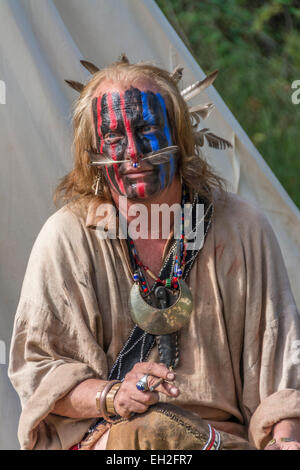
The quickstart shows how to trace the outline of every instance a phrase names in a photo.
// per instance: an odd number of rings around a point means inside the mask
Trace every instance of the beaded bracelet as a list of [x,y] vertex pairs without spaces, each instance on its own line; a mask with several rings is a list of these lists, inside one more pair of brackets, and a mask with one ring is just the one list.
[[[102,392],[97,392],[96,397],[96,404],[99,412],[104,419],[108,422],[113,423],[114,419],[113,421],[108,414],[107,408],[106,405],[106,400],[108,392],[111,390],[114,385],[118,384],[121,384],[121,381],[117,380],[112,380],[114,381],[109,381],[105,387],[104,388]],[[115,389],[112,398],[113,399],[115,394],[116,394],[120,386],[120,385],[119,386],[116,390]]]

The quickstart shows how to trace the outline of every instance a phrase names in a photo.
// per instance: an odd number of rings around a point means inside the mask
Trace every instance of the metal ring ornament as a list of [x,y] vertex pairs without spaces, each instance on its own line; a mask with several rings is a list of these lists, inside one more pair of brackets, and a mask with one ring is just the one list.
[[130,290],[129,305],[130,313],[133,320],[140,328],[148,333],[155,335],[162,335],[174,333],[187,324],[191,317],[193,306],[193,301],[190,289],[183,279],[179,279],[178,282],[179,287],[177,299],[174,304],[166,308],[159,308],[153,307],[144,300],[141,294],[139,283],[135,282]]
[[148,375],[150,374],[145,374],[136,384],[136,388],[140,391],[144,392],[149,390],[148,379]]

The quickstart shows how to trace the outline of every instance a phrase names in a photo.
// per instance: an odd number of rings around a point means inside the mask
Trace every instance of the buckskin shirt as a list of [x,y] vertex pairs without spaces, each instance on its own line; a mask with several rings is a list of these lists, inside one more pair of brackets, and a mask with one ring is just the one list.
[[[266,218],[256,209],[230,192],[224,201],[215,193],[214,216],[203,245],[187,279],[193,298],[194,308],[190,322],[181,331],[179,337],[180,363],[176,371],[176,383],[181,391],[178,398],[170,398],[160,395],[161,401],[169,402],[197,413],[217,428],[246,438],[258,448],[263,448],[270,438],[271,426],[282,419],[300,417],[300,366],[294,347],[300,339],[299,315],[291,291],[286,270],[276,238]],[[74,419],[51,414],[56,402],[81,382],[89,378],[107,379],[108,372],[134,326],[128,310],[129,293],[133,283],[127,256],[125,240],[113,239],[101,240],[94,228],[97,224],[96,209],[98,202],[92,201],[86,210],[74,210],[68,205],[58,211],[47,220],[34,245],[27,268],[15,321],[12,341],[9,376],[20,397],[22,406],[18,435],[22,449],[68,449],[81,440],[95,419]],[[159,361],[157,348],[154,347],[148,360]]]

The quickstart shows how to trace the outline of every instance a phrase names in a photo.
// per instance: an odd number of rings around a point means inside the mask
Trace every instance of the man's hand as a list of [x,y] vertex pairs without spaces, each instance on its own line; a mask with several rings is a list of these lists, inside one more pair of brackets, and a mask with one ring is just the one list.
[[295,441],[290,438],[279,438],[278,440],[272,439],[265,448],[264,450],[300,450],[300,442]]
[[150,406],[158,402],[158,392],[164,393],[166,395],[172,397],[177,397],[180,393],[178,388],[171,383],[163,382],[152,392],[148,391],[140,391],[136,388],[136,384],[145,374],[149,374],[148,381],[148,385],[149,387],[153,385],[161,378],[170,382],[174,380],[175,376],[164,364],[160,364],[148,362],[142,362],[135,364],[131,371],[126,375],[124,380],[114,399],[114,406],[116,411],[121,417],[128,418],[133,413],[143,413],[147,411]]
[[264,450],[300,450],[300,418],[289,419],[283,420],[279,422],[274,425],[273,430],[273,438],[267,445]]

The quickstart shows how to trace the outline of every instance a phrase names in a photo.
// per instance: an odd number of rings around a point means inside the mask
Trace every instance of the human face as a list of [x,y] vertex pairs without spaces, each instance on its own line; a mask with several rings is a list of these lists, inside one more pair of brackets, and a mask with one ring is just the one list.
[[172,182],[176,173],[176,158],[172,154],[167,162],[155,165],[148,161],[141,161],[141,157],[150,152],[160,150],[173,144],[165,100],[161,94],[144,86],[128,87],[116,85],[113,87],[109,87],[93,99],[92,105],[96,139],[97,152],[102,153],[111,160],[118,160],[124,163],[105,166],[104,174],[111,188],[119,194],[132,199],[143,199],[152,197],[169,186]]

